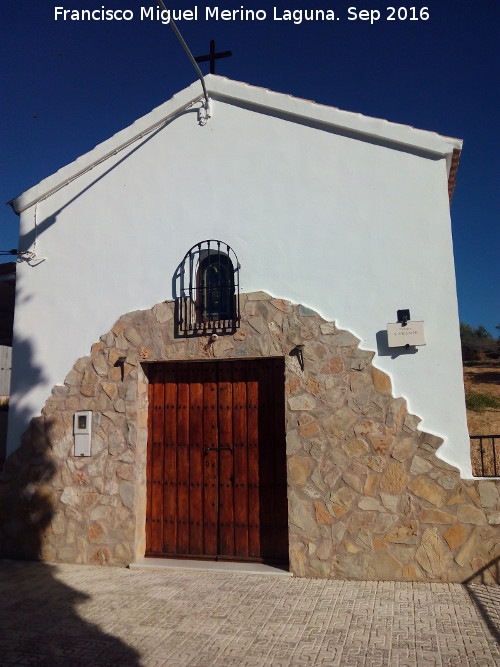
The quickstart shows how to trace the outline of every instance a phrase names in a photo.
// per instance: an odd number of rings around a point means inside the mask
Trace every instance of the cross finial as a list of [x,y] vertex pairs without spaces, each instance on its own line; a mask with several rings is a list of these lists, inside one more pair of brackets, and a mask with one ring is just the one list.
[[216,53],[215,45],[215,41],[211,39],[210,44],[210,53],[207,55],[196,57],[194,58],[197,63],[210,61],[210,73],[215,75],[215,61],[216,59],[228,57],[232,55],[232,51],[227,51]]

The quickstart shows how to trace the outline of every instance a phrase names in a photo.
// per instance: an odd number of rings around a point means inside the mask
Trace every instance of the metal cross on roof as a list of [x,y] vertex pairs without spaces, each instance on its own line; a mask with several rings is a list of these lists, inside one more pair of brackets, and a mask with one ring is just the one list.
[[216,53],[215,44],[215,40],[210,40],[210,53],[207,55],[195,57],[195,61],[199,63],[209,61],[210,63],[210,73],[215,75],[215,60],[218,59],[228,57],[232,55],[232,51],[227,51]]

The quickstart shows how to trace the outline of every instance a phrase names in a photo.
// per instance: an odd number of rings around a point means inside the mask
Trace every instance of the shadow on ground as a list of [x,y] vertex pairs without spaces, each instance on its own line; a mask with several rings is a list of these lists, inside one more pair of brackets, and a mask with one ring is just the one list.
[[[500,612],[500,557],[496,557],[479,570],[473,575],[463,582],[470,597],[495,640],[500,644],[500,629],[498,623],[498,616]],[[488,595],[485,595],[485,591],[482,584],[493,584],[488,590]],[[491,593],[493,590],[494,606],[491,602]]]
[[[139,664],[137,652],[118,638],[110,635],[80,617],[76,608],[83,603],[92,605],[92,598],[57,579],[57,566],[40,562],[41,558],[52,559],[44,550],[44,533],[51,530],[57,491],[51,485],[57,465],[53,450],[53,444],[59,436],[56,423],[42,415],[29,421],[28,414],[21,410],[17,415],[20,424],[30,422],[20,439],[20,447],[7,458],[3,472],[0,471],[0,557],[9,560],[0,560],[0,666],[37,664],[49,667],[123,665],[134,667]],[[34,384],[41,382],[42,374],[40,369],[34,362],[30,342],[20,342],[18,348],[23,366]],[[98,623],[103,613],[96,599],[92,617]]]
[[[3,619],[0,637],[1,665],[35,664],[53,667],[73,667],[114,665],[139,666],[138,653],[119,639],[103,632],[95,625],[84,621],[77,613],[78,605],[92,600],[88,596],[57,580],[57,565],[49,565],[38,562],[0,560],[0,615]],[[99,610],[93,616],[99,621]]]

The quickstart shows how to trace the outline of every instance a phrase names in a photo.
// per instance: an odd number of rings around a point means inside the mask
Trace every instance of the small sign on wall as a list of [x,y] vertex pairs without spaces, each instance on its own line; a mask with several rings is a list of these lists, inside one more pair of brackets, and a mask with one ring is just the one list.
[[425,345],[424,330],[424,321],[411,321],[409,320],[405,322],[387,323],[388,347],[403,347],[407,345],[416,346]]

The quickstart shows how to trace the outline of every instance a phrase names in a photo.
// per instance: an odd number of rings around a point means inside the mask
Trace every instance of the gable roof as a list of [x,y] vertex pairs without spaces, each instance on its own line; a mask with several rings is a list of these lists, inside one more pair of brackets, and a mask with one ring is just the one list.
[[[433,156],[446,158],[449,182],[450,201],[453,193],[462,140],[442,136],[434,132],[419,130],[412,127],[347,111],[254,86],[215,75],[210,74],[204,77],[209,98],[238,104],[255,111],[278,113],[293,122],[313,122],[318,126],[344,132],[373,140],[383,141],[387,144],[418,151]],[[94,167],[168,122],[186,109],[205,98],[197,80],[187,88],[177,93],[170,99],[96,147],[12,200],[8,202],[17,214],[49,196]]]

